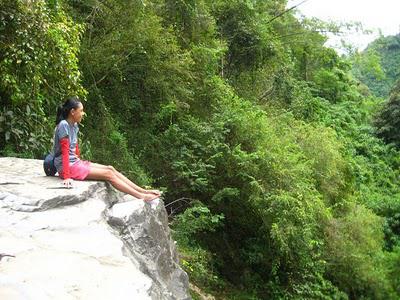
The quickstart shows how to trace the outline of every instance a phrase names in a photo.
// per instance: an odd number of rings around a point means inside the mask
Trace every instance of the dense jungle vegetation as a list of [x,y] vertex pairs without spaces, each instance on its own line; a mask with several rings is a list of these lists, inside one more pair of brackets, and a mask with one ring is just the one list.
[[386,98],[389,96],[391,90],[396,82],[400,77],[400,33],[395,36],[380,37],[368,45],[366,49],[360,53],[354,53],[353,58],[353,73],[355,77],[368,86],[369,90],[376,96]]
[[[400,299],[400,123],[400,83],[395,84],[387,101],[364,79],[382,76],[383,61],[377,49],[364,56],[341,57],[332,49],[325,47],[325,32],[338,30],[337,26],[312,19],[296,18],[293,10],[287,10],[284,0],[0,0],[0,151],[2,156],[41,158],[50,149],[56,109],[66,96],[77,95],[83,99],[87,115],[81,126],[81,146],[84,158],[113,165],[139,184],[163,188],[174,236],[181,254],[181,263],[195,286],[219,299]],[[390,45],[398,47],[398,38]],[[400,63],[398,54],[393,63]]]

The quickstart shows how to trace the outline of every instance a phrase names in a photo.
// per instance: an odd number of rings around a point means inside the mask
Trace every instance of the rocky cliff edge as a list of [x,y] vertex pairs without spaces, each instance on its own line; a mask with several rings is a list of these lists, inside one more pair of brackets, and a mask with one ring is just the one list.
[[190,299],[187,274],[177,264],[177,253],[169,231],[166,212],[162,200],[156,199],[150,204],[115,191],[108,183],[94,181],[76,181],[73,189],[61,188],[59,177],[45,177],[41,160],[10,158],[0,158],[0,299],[120,299]]

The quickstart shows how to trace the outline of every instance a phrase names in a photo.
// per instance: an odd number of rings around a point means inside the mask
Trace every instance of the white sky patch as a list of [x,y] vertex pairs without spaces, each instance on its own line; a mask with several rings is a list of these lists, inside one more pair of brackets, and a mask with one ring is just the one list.
[[[344,39],[346,43],[350,43],[361,50],[367,46],[368,44],[379,36],[379,29],[384,36],[391,35],[397,35],[400,31],[400,0],[313,0],[309,0],[296,8],[299,12],[307,17],[316,17],[325,21],[350,22],[357,21],[363,24],[364,29],[370,29],[375,32],[367,35],[360,33],[354,33],[346,36],[338,37],[330,37],[327,45],[337,48],[340,44],[340,39]],[[289,0],[287,6],[288,8],[300,3],[303,0]]]

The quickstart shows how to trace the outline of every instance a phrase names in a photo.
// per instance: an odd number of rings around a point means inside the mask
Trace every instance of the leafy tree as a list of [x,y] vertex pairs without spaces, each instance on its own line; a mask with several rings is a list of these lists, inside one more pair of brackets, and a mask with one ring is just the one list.
[[391,93],[389,100],[383,104],[381,111],[377,115],[375,121],[376,133],[378,137],[382,138],[385,142],[389,144],[393,144],[400,149],[400,81],[398,81]]
[[1,133],[3,137],[0,141],[0,151],[4,153],[23,153],[29,157],[42,155],[49,147],[51,128],[48,119],[52,120],[56,105],[69,95],[76,95],[85,96],[86,92],[80,84],[81,73],[78,67],[77,55],[79,51],[82,26],[76,24],[58,7],[50,7],[46,1],[11,1],[5,0],[0,2],[0,71],[2,75],[0,79],[0,101],[2,108],[0,112]]
[[354,63],[353,66],[353,73],[360,81],[367,85],[372,93],[376,96],[384,98],[389,97],[390,91],[400,76],[399,70],[400,64],[400,35],[396,35],[394,36],[380,37],[368,45],[368,46],[363,52],[355,54],[352,59]]
[[347,294],[349,298],[356,299],[362,296],[373,299],[385,299],[393,297],[391,285],[388,279],[387,269],[383,269],[384,259],[384,255],[382,249],[383,238],[382,225],[380,218],[364,208],[355,206],[350,208],[350,213],[341,218],[332,220],[326,231],[327,237],[327,248],[326,257],[328,269],[328,277],[332,278],[332,282]]

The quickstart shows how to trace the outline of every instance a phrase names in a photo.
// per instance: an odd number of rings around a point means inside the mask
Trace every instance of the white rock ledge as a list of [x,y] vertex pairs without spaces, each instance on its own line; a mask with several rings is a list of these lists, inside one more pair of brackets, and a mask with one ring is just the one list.
[[[177,253],[169,231],[166,212],[162,200],[154,200],[150,204],[119,193],[106,183],[93,181],[76,181],[73,189],[61,188],[59,177],[45,177],[41,160],[10,158],[0,158],[0,295],[0,299],[58,299],[190,299],[187,274],[177,264]],[[8,254],[16,257],[3,256],[1,254]]]

